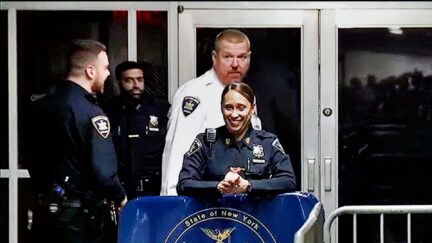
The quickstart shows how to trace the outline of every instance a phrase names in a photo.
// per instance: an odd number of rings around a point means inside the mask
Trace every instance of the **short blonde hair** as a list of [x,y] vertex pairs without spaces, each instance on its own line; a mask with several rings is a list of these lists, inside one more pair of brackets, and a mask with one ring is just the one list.
[[222,41],[228,41],[228,42],[237,44],[238,43],[247,42],[248,49],[250,50],[250,43],[249,39],[246,34],[238,30],[234,29],[225,29],[216,36],[214,44],[214,49],[216,52],[220,51]]

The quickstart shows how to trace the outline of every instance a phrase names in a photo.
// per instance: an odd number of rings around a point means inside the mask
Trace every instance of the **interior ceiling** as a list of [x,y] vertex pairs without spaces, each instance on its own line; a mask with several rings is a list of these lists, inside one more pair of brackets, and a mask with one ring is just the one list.
[[396,53],[425,56],[432,56],[432,29],[428,28],[402,28],[403,32],[401,35],[391,34],[387,28],[357,28],[353,29],[339,29],[339,47],[343,50],[350,50],[354,49],[359,50],[365,50],[389,53]]

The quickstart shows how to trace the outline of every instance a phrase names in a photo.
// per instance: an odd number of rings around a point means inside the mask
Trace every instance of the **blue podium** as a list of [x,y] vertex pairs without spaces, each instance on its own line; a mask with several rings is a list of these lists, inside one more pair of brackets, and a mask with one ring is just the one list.
[[140,197],[128,202],[121,212],[119,224],[119,243],[157,243],[161,242],[198,243],[262,242],[266,243],[277,242],[293,243],[294,235],[307,219],[312,209],[318,201],[312,194],[304,193],[287,193],[271,197],[249,197],[245,195],[230,195],[222,196],[216,200],[207,200],[181,196],[158,196]]

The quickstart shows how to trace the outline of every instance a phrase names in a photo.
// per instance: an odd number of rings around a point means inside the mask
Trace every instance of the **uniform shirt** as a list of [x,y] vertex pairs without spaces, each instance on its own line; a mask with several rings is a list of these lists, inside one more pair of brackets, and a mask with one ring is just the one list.
[[161,195],[176,195],[176,187],[183,160],[183,156],[187,151],[197,134],[203,132],[206,127],[218,127],[224,124],[223,118],[220,109],[221,94],[224,88],[223,84],[218,80],[213,68],[201,76],[195,79],[188,81],[179,88],[174,97],[170,113],[168,124],[168,128],[162,162],[162,180]]
[[225,126],[217,128],[216,142],[212,143],[207,141],[204,132],[198,135],[189,150],[185,155],[177,189],[179,195],[197,196],[208,195],[216,196],[220,194],[217,188],[218,183],[223,180],[230,167],[239,167],[245,169],[240,175],[251,183],[251,195],[260,195],[273,194],[294,191],[296,187],[295,178],[290,160],[288,155],[286,155],[277,137],[273,134],[263,130],[259,131],[255,130],[250,127],[244,137],[240,142],[236,142]]
[[31,162],[29,168],[32,184],[38,192],[48,192],[54,182],[65,188],[67,197],[75,198],[85,197],[90,192],[99,197],[114,200],[118,203],[124,199],[125,192],[117,177],[117,159],[110,132],[110,124],[107,117],[96,103],[96,98],[76,83],[70,81],[66,81],[59,84],[44,97],[37,101],[34,108],[34,134],[33,138],[34,157],[30,158]]
[[119,160],[119,175],[128,193],[129,200],[139,195],[159,195],[161,182],[161,166],[162,154],[165,142],[165,138],[167,127],[167,115],[170,104],[165,100],[154,97],[143,96],[136,104],[127,104],[122,96],[114,98],[104,106],[104,110],[107,114],[111,123],[114,142]]
[[[198,134],[204,131],[208,127],[215,128],[224,125],[224,121],[221,109],[221,98],[222,92],[225,87],[217,77],[214,69],[210,69],[209,71],[197,78],[191,80],[182,85],[177,91],[174,97],[172,105],[169,113],[168,130],[166,137],[162,161],[162,178],[161,195],[177,195],[176,187],[183,161],[183,157]],[[253,122],[260,129],[260,122],[258,117],[254,117]]]

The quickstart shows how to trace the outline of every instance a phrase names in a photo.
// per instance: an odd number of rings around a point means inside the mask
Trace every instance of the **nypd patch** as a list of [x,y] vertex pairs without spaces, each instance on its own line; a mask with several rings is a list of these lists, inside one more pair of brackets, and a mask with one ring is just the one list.
[[197,98],[189,96],[185,96],[182,103],[182,109],[183,113],[186,117],[192,113],[197,108],[200,103],[200,100]]
[[202,146],[202,144],[200,140],[196,138],[195,139],[191,146],[189,150],[186,154],[187,157],[191,156],[194,153],[199,150]]
[[158,117],[156,116],[150,115],[149,118],[149,130],[152,131],[159,131]]
[[106,138],[109,136],[110,130],[110,125],[109,121],[107,117],[102,115],[100,115],[91,119],[92,123],[96,130],[102,137]]
[[252,158],[253,163],[265,163],[264,154],[264,149],[262,145],[260,144],[254,144],[253,147],[253,160]]
[[278,138],[274,140],[272,144],[272,146],[276,148],[280,151],[281,151],[285,156],[286,154],[280,142],[279,143],[279,139]]
[[264,150],[262,145],[258,144],[259,145],[254,144],[253,147],[253,154],[254,158],[256,158],[260,159],[264,157]]

